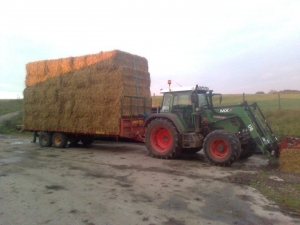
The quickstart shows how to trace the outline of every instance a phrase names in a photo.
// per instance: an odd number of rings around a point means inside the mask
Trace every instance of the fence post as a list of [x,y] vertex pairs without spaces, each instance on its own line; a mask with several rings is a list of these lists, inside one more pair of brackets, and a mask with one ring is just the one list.
[[281,110],[281,106],[280,97],[280,93],[278,91],[278,100],[279,110]]

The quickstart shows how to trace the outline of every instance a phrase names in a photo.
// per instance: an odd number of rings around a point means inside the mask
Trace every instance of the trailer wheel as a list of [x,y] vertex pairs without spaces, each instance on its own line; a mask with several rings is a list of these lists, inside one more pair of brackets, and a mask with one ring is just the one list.
[[246,159],[250,157],[255,153],[256,147],[257,147],[255,141],[254,143],[253,139],[250,139],[248,143],[249,144],[243,145],[242,144],[242,149],[239,159]]
[[66,134],[62,133],[54,133],[52,137],[52,142],[54,147],[59,148],[65,148],[67,144],[68,139]]
[[89,135],[82,135],[81,137],[81,141],[83,144],[83,145],[87,146],[91,145],[94,141],[94,137]]
[[145,137],[146,141],[146,146],[149,152],[149,153],[152,157],[163,158],[167,159],[170,158],[175,158],[180,155],[181,151],[181,145],[178,131],[176,129],[173,124],[169,121],[165,119],[161,118],[157,118],[150,122],[146,129]]
[[52,144],[52,137],[51,133],[47,132],[41,132],[39,135],[39,143],[41,147],[50,147]]
[[241,146],[239,140],[235,135],[225,131],[221,130],[216,130],[208,134],[204,141],[204,150],[205,154],[209,161],[216,165],[223,166],[228,166],[230,165],[237,160],[240,155],[241,151]]

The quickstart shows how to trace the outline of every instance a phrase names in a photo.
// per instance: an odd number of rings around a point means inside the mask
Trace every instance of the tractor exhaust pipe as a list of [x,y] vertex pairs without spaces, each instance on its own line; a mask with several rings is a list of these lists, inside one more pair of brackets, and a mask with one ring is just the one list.
[[195,132],[198,134],[200,134],[201,130],[200,125],[201,121],[201,117],[200,113],[198,97],[197,93],[198,85],[196,85],[194,92],[193,91],[191,98],[192,96],[192,102],[195,103]]

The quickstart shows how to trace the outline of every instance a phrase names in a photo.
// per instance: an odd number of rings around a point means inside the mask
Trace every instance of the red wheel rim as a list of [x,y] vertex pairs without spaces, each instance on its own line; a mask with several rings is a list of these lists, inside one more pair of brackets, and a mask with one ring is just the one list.
[[226,141],[222,140],[213,140],[211,143],[210,147],[210,151],[213,157],[220,159],[226,158],[229,152],[229,146]]
[[172,137],[170,131],[164,127],[155,127],[151,133],[150,140],[151,140],[151,144],[156,151],[161,152],[165,152],[169,150],[172,144]]

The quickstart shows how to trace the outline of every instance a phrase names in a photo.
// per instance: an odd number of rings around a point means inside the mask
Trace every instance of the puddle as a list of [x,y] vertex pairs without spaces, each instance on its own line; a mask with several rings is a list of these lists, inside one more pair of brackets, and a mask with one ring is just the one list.
[[25,151],[17,150],[15,151],[14,152],[14,153],[21,154],[25,153],[23,152]]
[[12,139],[16,137],[14,137],[5,135],[1,135],[0,133],[0,138],[3,139]]
[[31,143],[31,141],[15,141],[17,142],[12,142],[11,145],[15,145],[26,144]]
[[25,159],[24,157],[16,156],[14,157],[7,158],[3,159],[0,159],[0,166],[6,164],[19,162],[24,160]]

